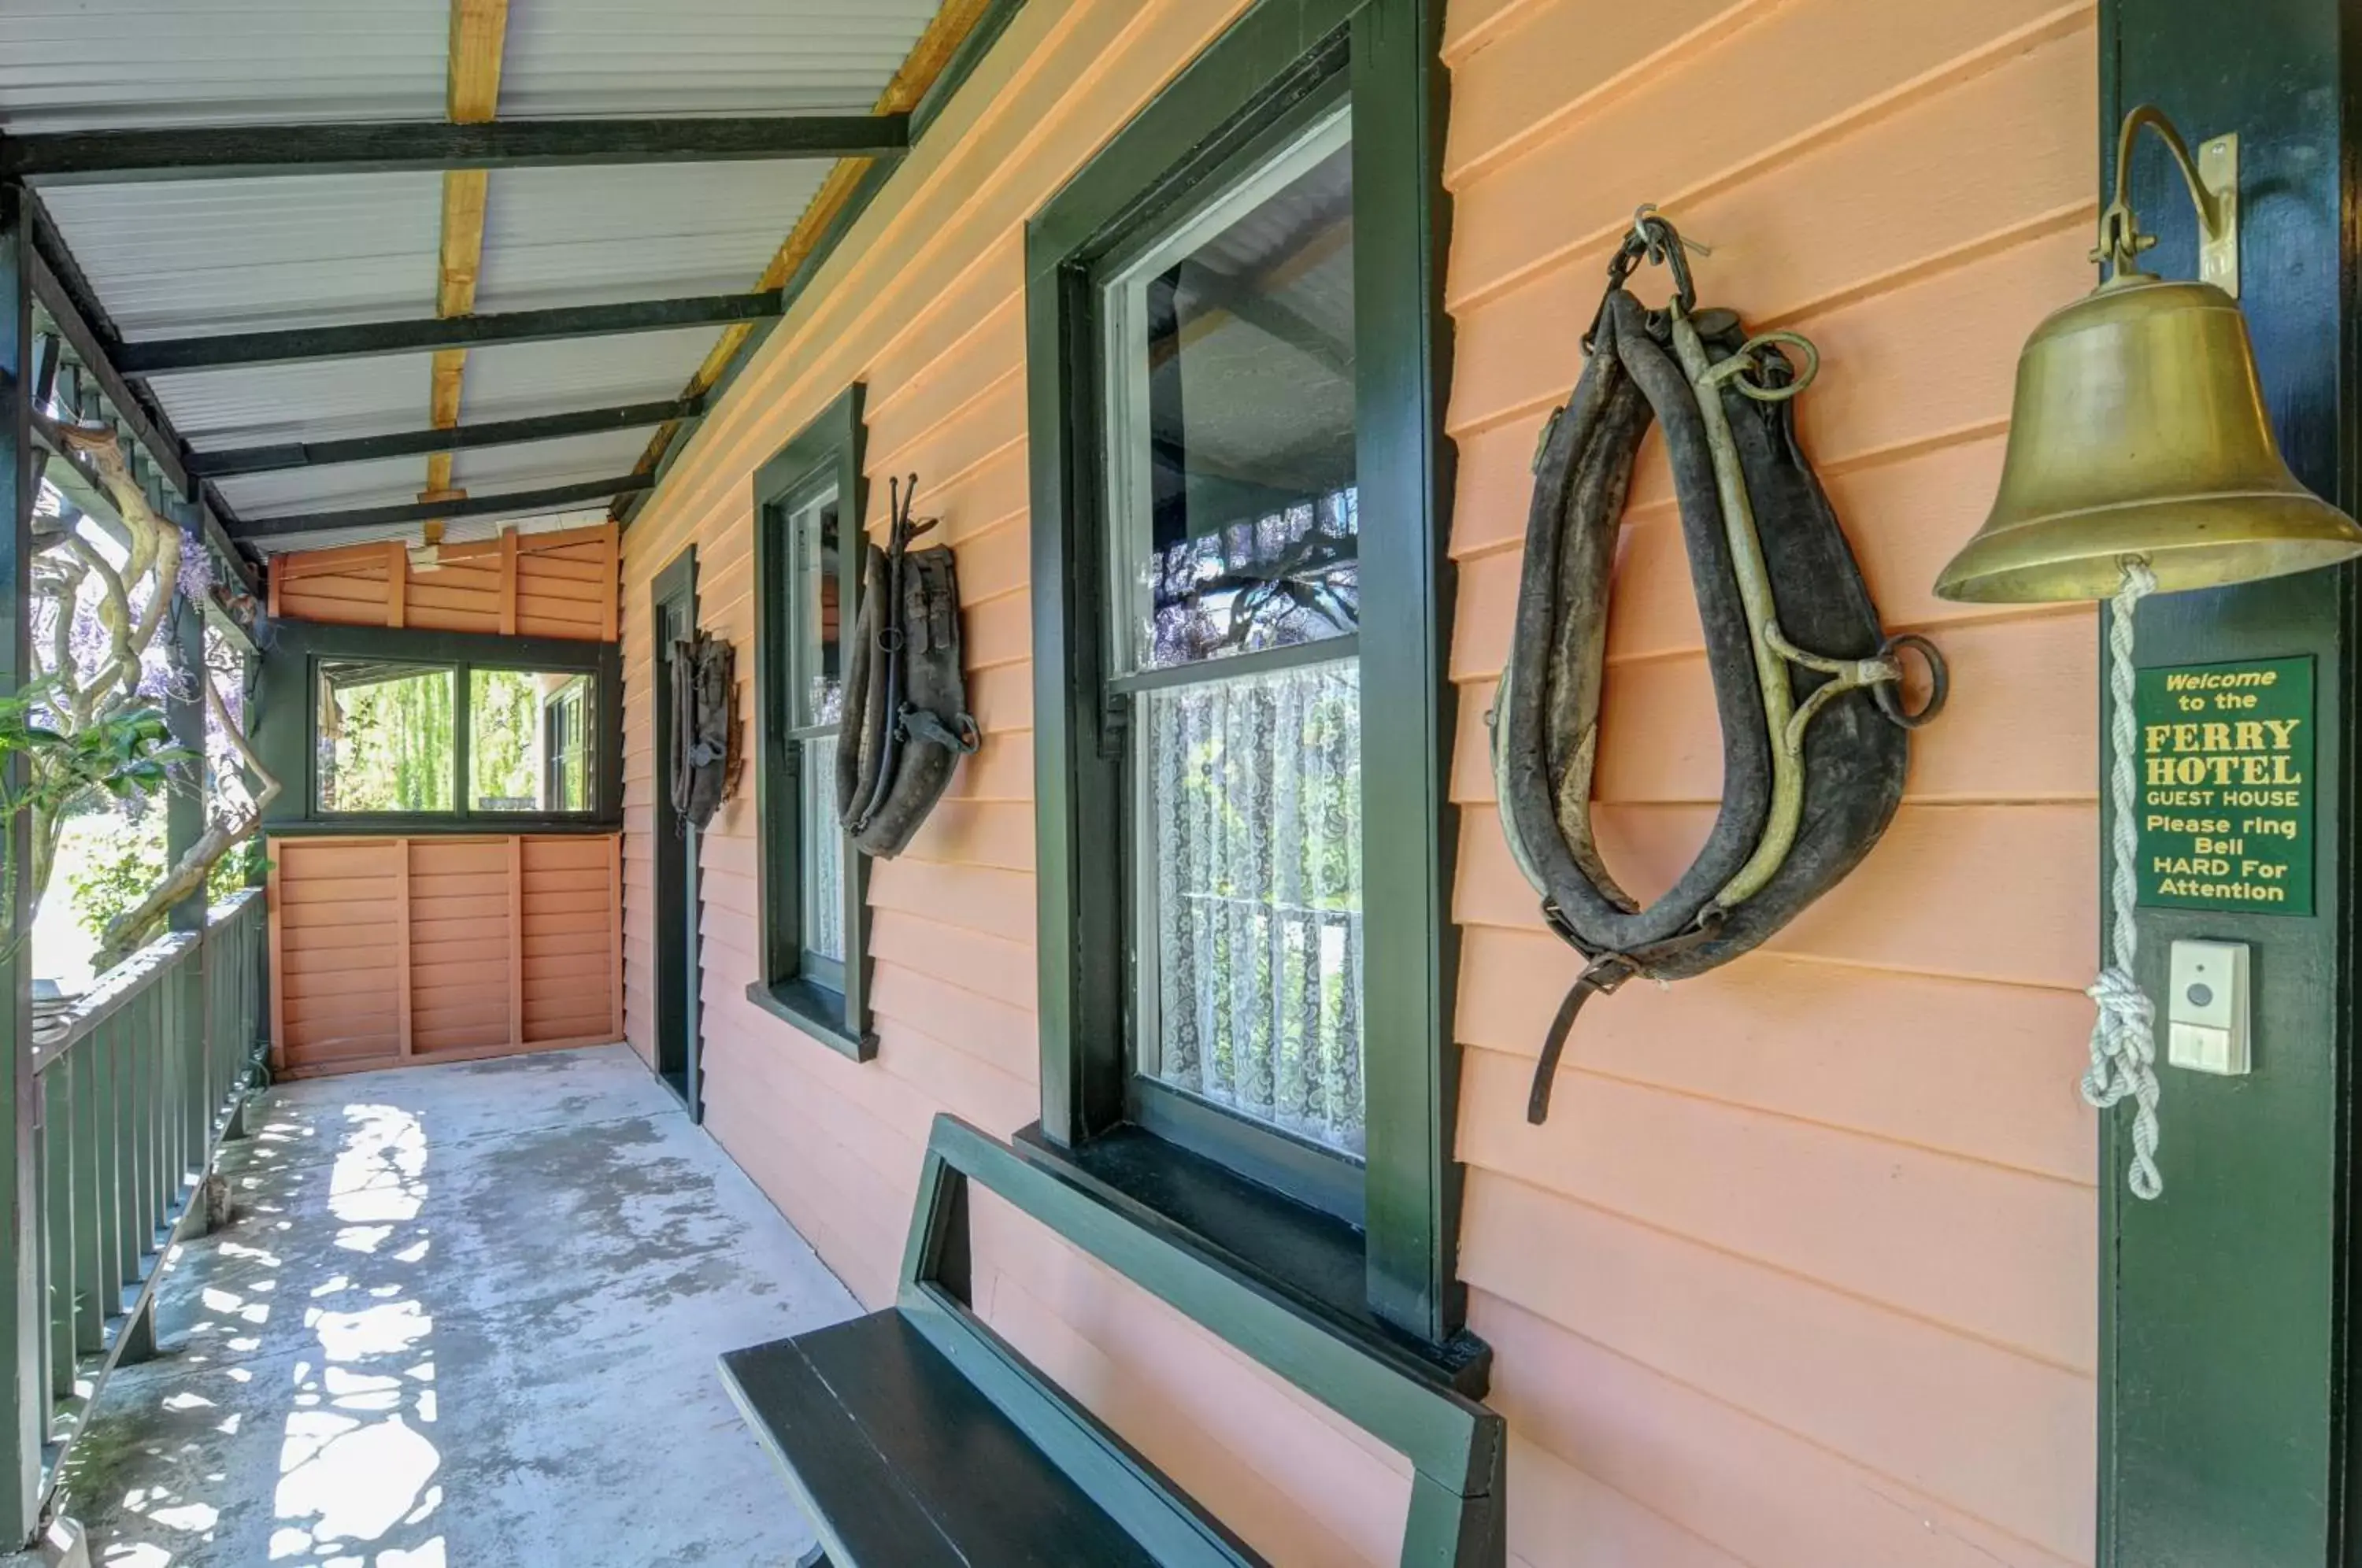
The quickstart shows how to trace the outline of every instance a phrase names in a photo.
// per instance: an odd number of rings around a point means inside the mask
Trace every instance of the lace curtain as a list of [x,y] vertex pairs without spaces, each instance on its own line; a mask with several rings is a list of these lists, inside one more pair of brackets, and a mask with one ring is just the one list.
[[1155,1062],[1143,1066],[1164,1083],[1330,1146],[1359,1153],[1363,1145],[1360,716],[1358,663],[1349,658],[1307,668],[1159,690],[1145,695],[1148,833],[1154,858],[1151,944]]

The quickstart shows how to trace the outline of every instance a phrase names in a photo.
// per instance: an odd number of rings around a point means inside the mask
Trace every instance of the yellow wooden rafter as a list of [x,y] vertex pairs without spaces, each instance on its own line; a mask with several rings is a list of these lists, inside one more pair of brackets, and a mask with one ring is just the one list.
[[[451,0],[447,115],[454,124],[485,123],[496,116],[508,15],[508,0]],[[437,293],[437,316],[448,318],[472,315],[481,259],[490,173],[486,170],[455,170],[444,173]],[[467,349],[451,348],[434,354],[430,414],[434,428],[451,429],[459,424]],[[463,499],[465,492],[452,486],[452,454],[447,450],[429,456],[424,502]]]
[[[946,0],[873,106],[873,114],[908,113],[917,105],[990,7],[993,0]],[[852,198],[874,160],[851,157],[838,161],[753,287],[758,292],[782,287],[816,248]],[[701,394],[716,384],[753,329],[752,324],[733,325],[723,333],[684,391],[685,397]],[[635,470],[647,472],[657,465],[678,431],[678,424],[666,424],[654,433]]]

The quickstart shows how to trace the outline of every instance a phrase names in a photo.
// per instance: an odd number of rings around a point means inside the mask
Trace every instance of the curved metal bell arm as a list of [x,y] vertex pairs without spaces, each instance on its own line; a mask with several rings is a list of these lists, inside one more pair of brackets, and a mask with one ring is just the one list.
[[2229,231],[2231,219],[2224,202],[2208,190],[2187,143],[2164,112],[2154,105],[2141,104],[2127,112],[2119,128],[2114,198],[2100,218],[2098,243],[2091,259],[2111,267],[2111,281],[2148,276],[2136,266],[2137,255],[2154,246],[2157,237],[2142,231],[2130,204],[2128,190],[2130,167],[2137,133],[2145,127],[2154,130],[2166,146],[2183,178],[2202,231],[2209,239],[2222,239]]

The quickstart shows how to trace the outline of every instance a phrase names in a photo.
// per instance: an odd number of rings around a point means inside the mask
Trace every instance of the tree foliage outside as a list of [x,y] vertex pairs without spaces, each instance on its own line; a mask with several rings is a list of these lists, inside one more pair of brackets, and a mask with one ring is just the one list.
[[[134,907],[162,879],[169,870],[163,813],[147,809],[136,816],[111,813],[91,824],[79,857],[62,857],[76,922],[94,940],[103,939],[108,926]],[[247,888],[251,868],[249,850],[259,850],[260,840],[250,839],[215,863],[206,881],[209,900],[222,900]]]
[[451,811],[456,732],[453,672],[447,668],[332,661],[322,664],[319,778],[320,809],[338,812],[409,812]]
[[479,809],[531,809],[541,804],[541,676],[521,671],[479,668],[471,671],[470,746],[471,801]]
[[[343,812],[430,812],[452,810],[456,720],[452,669],[334,660],[321,666],[320,804],[323,810]],[[472,811],[530,810],[543,807],[543,686],[559,679],[527,671],[471,668],[468,689],[469,748],[468,801]]]
[[241,688],[234,658],[226,672],[206,657],[193,669],[179,666],[170,635],[176,605],[206,599],[213,590],[209,562],[202,551],[183,554],[181,529],[155,513],[113,428],[64,422],[36,410],[40,434],[94,505],[111,504],[126,542],[118,546],[46,494],[33,519],[31,631],[37,679],[0,707],[0,753],[23,757],[25,785],[0,799],[0,819],[30,818],[31,864],[4,869],[27,876],[28,924],[6,933],[9,944],[23,942],[49,887],[65,823],[111,801],[147,800],[167,790],[201,790],[205,760],[172,746],[159,705],[174,693],[204,701],[214,734],[258,787],[208,796],[211,821],[181,859],[105,926],[95,966],[101,971],[126,957],[160,925],[166,911],[198,888],[236,845],[252,835],[279,785],[260,765],[222,692]]

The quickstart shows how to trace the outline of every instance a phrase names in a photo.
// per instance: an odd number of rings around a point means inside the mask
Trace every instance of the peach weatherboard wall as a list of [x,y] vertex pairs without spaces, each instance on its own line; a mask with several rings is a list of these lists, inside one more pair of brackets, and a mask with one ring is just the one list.
[[[2091,8],[2026,0],[1458,0],[1449,17],[1457,507],[1461,976],[1462,1253],[1473,1325],[1497,1352],[1492,1398],[1513,1424],[1511,1551],[1532,1568],[1901,1568],[2090,1562],[2094,1477],[2094,1150],[2076,1093],[2094,948],[2093,627],[2087,611],[2000,612],[1939,604],[1927,584],[1979,519],[1998,470],[2015,348],[2046,310],[2088,287],[2096,64]],[[1033,0],[736,383],[624,538],[626,1015],[643,1053],[654,1038],[649,584],[694,543],[705,626],[736,640],[751,671],[752,472],[853,380],[867,382],[871,479],[915,470],[959,556],[973,705],[988,737],[911,852],[872,877],[877,1060],[858,1066],[745,1001],[758,951],[752,789],[729,804],[701,845],[708,1125],[866,1301],[889,1299],[929,1118],[948,1109],[1004,1135],[1037,1116],[1022,222],[1242,6],[1230,0]],[[1491,804],[1483,729],[1512,605],[1534,436],[1573,377],[1607,248],[1639,202],[1656,201],[1716,249],[1699,273],[1704,298],[1815,337],[1827,363],[1799,416],[1889,624],[1935,635],[1954,664],[1953,708],[1916,745],[1905,808],[1871,861],[1762,954],[1661,993],[1637,987],[1585,1012],[1546,1128],[1523,1122],[1523,1094],[1543,1025],[1574,968],[1507,861]],[[1406,1496],[1404,1466],[1027,1224],[988,1207],[979,1217],[978,1302],[1001,1331],[1283,1564],[1390,1562]],[[1610,856],[1645,885],[1683,864],[1719,793],[1719,744],[1661,469],[1639,485],[1618,576],[1599,813]]]
[[[613,1042],[622,1032],[619,837],[487,834],[463,836],[274,836],[269,841],[273,1072],[302,1077]],[[274,620],[613,641],[616,632],[617,530],[613,524],[524,536],[508,528],[491,539],[441,547],[436,568],[415,571],[401,540],[281,555],[272,559],[269,592]]]

